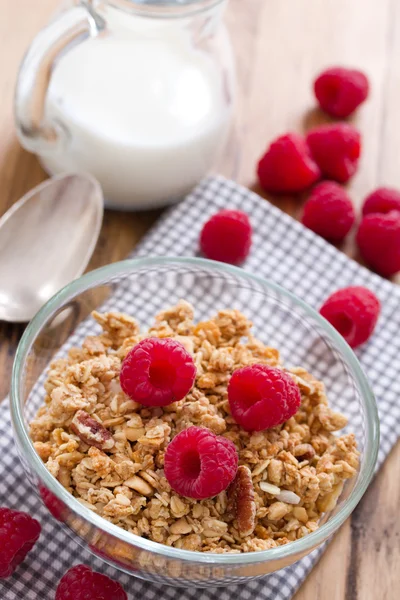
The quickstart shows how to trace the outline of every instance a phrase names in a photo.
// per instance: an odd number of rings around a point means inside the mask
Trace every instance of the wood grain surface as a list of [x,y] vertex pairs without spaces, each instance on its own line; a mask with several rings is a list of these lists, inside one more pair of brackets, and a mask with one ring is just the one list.
[[[334,65],[348,65],[363,69],[369,75],[372,91],[370,98],[353,120],[363,134],[363,151],[360,169],[348,188],[358,207],[367,192],[382,184],[400,187],[400,4],[397,0],[230,0],[227,18],[237,59],[239,96],[230,139],[216,170],[257,191],[254,174],[256,161],[272,137],[289,130],[303,131],[316,123],[326,122],[326,118],[316,109],[312,94],[312,79],[322,67]],[[296,600],[393,600],[400,597],[400,444],[398,444],[352,516],[336,536],[323,557],[296,595]],[[21,195],[46,177],[36,158],[20,148],[14,134],[12,103],[13,91],[18,65],[29,42],[58,5],[57,0],[0,0],[0,215],[8,209]],[[102,232],[89,269],[124,258],[158,217],[159,211],[134,214],[107,211]],[[7,394],[14,353],[24,327],[0,323],[0,398]],[[271,201],[297,218],[303,201],[287,197]],[[349,240],[343,250],[357,258],[353,242]]]

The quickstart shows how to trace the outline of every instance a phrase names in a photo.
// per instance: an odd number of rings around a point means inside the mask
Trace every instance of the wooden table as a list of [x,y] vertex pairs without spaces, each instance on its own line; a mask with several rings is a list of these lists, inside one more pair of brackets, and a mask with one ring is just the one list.
[[[381,184],[400,186],[400,3],[396,0],[231,0],[227,17],[237,57],[239,101],[234,125],[227,149],[216,170],[251,188],[255,183],[254,172],[256,161],[272,137],[289,130],[300,131],[325,119],[316,111],[312,93],[312,79],[322,67],[345,64],[361,68],[368,73],[372,88],[371,97],[354,120],[362,132],[364,143],[361,166],[350,187],[352,198],[359,205],[366,193]],[[399,514],[400,492],[400,444],[398,444],[350,520],[344,525],[320,562],[297,594],[295,600],[392,600],[400,596],[400,524]],[[19,147],[13,130],[12,95],[18,64],[27,45],[58,4],[58,0],[0,0],[0,214],[10,207],[21,195],[46,177],[37,160]],[[126,214],[108,211],[90,269],[124,258],[155,220],[159,213]],[[8,392],[13,356],[24,327],[0,324],[0,398]],[[297,217],[301,206],[298,200],[285,198],[276,203],[282,209]],[[344,250],[351,255],[355,254],[351,240]]]

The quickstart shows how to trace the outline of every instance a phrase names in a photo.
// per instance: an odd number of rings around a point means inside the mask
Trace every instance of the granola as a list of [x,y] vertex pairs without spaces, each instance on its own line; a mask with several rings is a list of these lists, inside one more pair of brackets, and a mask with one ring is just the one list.
[[[73,495],[99,515],[135,534],[174,547],[205,552],[234,553],[264,550],[296,540],[317,529],[323,513],[333,509],[346,481],[357,473],[359,460],[354,434],[337,436],[332,433],[346,426],[346,418],[329,407],[323,384],[299,366],[288,371],[300,388],[302,400],[299,411],[283,425],[260,432],[246,432],[230,416],[226,384],[236,368],[256,363],[263,363],[283,369],[278,351],[265,345],[253,336],[249,320],[237,310],[223,310],[210,320],[194,324],[193,307],[181,300],[177,305],[157,315],[151,329],[141,334],[137,320],[120,313],[92,314],[104,331],[98,336],[86,338],[81,348],[72,348],[67,358],[59,359],[51,364],[45,386],[46,398],[31,426],[31,436],[38,453],[50,472]],[[236,479],[226,491],[213,498],[200,501],[179,496],[170,488],[163,471],[165,448],[175,435],[191,425],[202,426],[233,441],[238,450],[240,467]],[[127,397],[119,386],[119,373],[122,360],[135,344],[148,336],[171,337],[181,342],[193,356],[197,371],[195,385],[184,399],[165,407],[145,407]]]

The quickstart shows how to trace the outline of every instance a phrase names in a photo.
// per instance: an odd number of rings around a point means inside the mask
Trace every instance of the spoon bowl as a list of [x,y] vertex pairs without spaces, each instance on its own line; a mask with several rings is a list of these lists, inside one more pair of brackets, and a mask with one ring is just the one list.
[[95,179],[85,174],[66,174],[49,179],[31,190],[9,209],[0,220],[0,320],[15,322],[28,322],[48,299],[67,284],[82,274],[88,263],[95,247],[100,231],[103,214],[103,197],[101,187]]

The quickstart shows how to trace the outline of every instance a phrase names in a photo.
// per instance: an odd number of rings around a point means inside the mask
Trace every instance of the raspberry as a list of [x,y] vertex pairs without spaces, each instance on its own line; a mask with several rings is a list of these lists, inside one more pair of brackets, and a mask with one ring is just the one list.
[[193,385],[195,379],[196,371],[192,356],[188,353],[181,343],[171,338],[154,338],[143,339],[131,349],[122,363],[120,375],[120,383],[123,390],[131,399],[145,406],[165,406],[185,397]]
[[388,277],[400,271],[400,212],[396,211],[392,211],[385,214],[368,214],[362,218],[357,234],[356,239],[361,255],[366,262],[381,275]]
[[14,510],[4,507],[0,507],[0,579],[8,577],[13,574],[16,568],[25,558],[28,553],[33,547],[40,535],[41,529],[39,522],[26,513]]
[[345,183],[353,176],[357,169],[359,156],[361,151],[361,138],[360,134],[353,126],[343,123],[332,125],[325,125],[312,129],[308,134],[306,139],[313,157],[325,177],[335,180],[341,183]]
[[373,292],[364,287],[358,286],[352,286],[338,290],[334,293],[325,301],[320,310],[320,314],[327,319],[344,338],[351,347],[355,348],[367,341],[372,334],[379,316],[380,310],[380,302]]
[[302,219],[302,223],[307,227],[327,240],[335,242],[339,242],[343,240],[349,232],[355,221],[355,214],[352,203],[350,199],[343,188],[334,182],[324,182],[315,187],[311,195],[305,204]]
[[313,160],[303,138],[296,134],[287,134],[276,139],[271,144],[266,152],[259,161],[257,172],[260,184],[265,191],[278,194],[283,194],[300,193],[307,189],[319,179],[321,174],[317,165]]
[[367,78],[361,71],[340,67],[334,67],[323,71],[317,78],[314,83],[314,92],[321,108],[332,117],[345,118],[351,115],[367,98],[369,91],[369,83]]
[[179,433],[167,447],[165,455],[164,468],[165,475],[171,487],[177,493],[188,498],[203,499],[213,497],[226,489],[236,476],[238,464],[238,455],[234,443],[221,436],[216,435],[206,428],[192,426]]
[[247,256],[250,250],[252,238],[252,228],[248,217],[244,212],[237,210],[222,210],[215,214],[204,224],[200,237],[200,245],[202,252],[207,258],[219,261],[235,264],[241,263]]
[[283,423],[296,413],[300,405],[301,399],[299,388],[290,376],[282,370],[261,364],[255,364],[235,370],[231,378],[228,387],[228,396],[231,413],[235,421],[247,431],[258,431],[274,427]]
[[393,210],[400,211],[400,192],[394,189],[382,187],[377,189],[369,195],[368,195],[363,204],[362,213],[364,216],[370,213],[387,213]]
[[56,591],[55,600],[128,600],[127,594],[119,583],[100,573],[93,571],[87,565],[80,564],[69,569],[60,580]]
[[54,494],[43,485],[39,485],[39,492],[44,504],[54,518],[62,523],[64,520],[64,516],[66,512],[66,508],[63,502],[57,498]]

